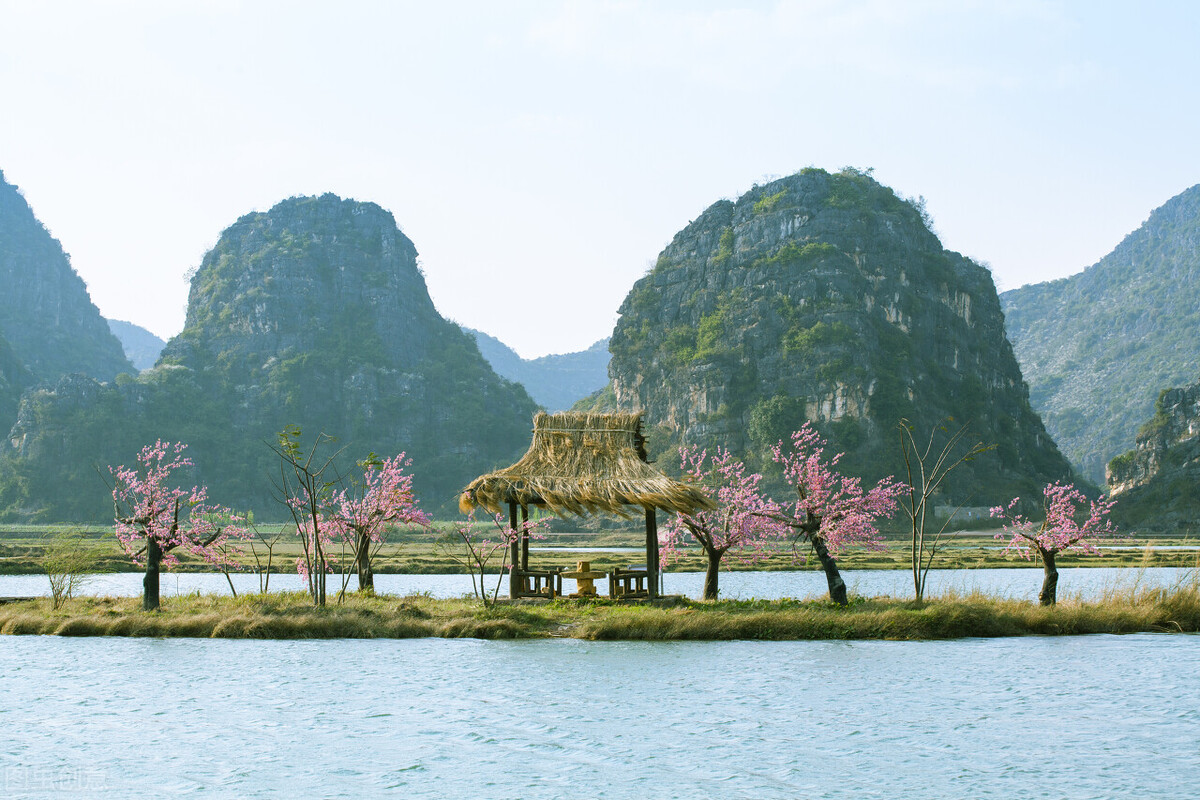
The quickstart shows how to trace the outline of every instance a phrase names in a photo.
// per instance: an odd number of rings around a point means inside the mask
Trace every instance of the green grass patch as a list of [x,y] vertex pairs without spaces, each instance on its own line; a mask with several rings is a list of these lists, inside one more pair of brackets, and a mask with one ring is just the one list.
[[1196,573],[1170,588],[1140,589],[1136,582],[1111,589],[1097,602],[1083,602],[1069,597],[1054,607],[979,594],[948,593],[920,603],[904,599],[855,597],[847,608],[836,607],[824,600],[730,601],[703,602],[674,598],[651,604],[627,604],[605,600],[502,603],[489,607],[468,599],[438,600],[423,596],[350,595],[323,608],[314,607],[303,592],[232,597],[201,595],[165,598],[158,612],[142,612],[139,598],[82,597],[70,600],[56,611],[47,597],[0,605],[0,634],[289,639],[330,638],[403,638],[426,637],[505,639],[568,637],[592,640],[787,640],[872,639],[917,640],[1035,635],[1200,631],[1200,578]]

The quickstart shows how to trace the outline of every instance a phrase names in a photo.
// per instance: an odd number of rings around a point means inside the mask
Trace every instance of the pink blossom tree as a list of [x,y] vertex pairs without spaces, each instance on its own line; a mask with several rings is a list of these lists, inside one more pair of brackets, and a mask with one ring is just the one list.
[[734,551],[745,561],[757,560],[773,552],[782,532],[777,520],[780,507],[762,494],[759,488],[761,474],[747,474],[745,466],[722,447],[711,456],[695,447],[680,448],[682,470],[688,478],[708,488],[717,504],[716,509],[674,515],[659,533],[660,559],[663,565],[678,558],[680,549],[689,537],[699,543],[707,558],[704,592],[704,600],[717,600],[719,595],[718,579],[720,562],[727,552]]
[[179,488],[172,486],[172,472],[192,466],[193,461],[184,455],[187,445],[159,441],[140,450],[136,467],[110,467],[116,536],[126,553],[138,563],[145,562],[143,605],[144,610],[154,610],[160,607],[160,568],[178,562],[174,551],[181,549],[200,557],[215,567],[233,567],[225,545],[230,537],[245,538],[247,533],[239,517],[227,509],[208,504],[206,487]]
[[882,550],[876,520],[890,516],[898,509],[898,500],[908,487],[889,476],[867,491],[863,488],[861,479],[842,475],[834,469],[843,454],[839,453],[830,458],[825,455],[826,443],[808,422],[801,429],[793,433],[789,445],[781,441],[772,449],[773,459],[782,466],[785,478],[796,491],[796,498],[785,507],[785,515],[773,517],[793,533],[793,548],[802,541],[810,544],[826,575],[830,599],[837,605],[848,605],[846,586],[837,565],[836,556],[843,548],[852,545]]
[[1056,482],[1046,486],[1043,491],[1044,518],[1040,523],[1029,520],[1018,511],[1019,498],[1014,498],[1007,506],[991,508],[991,516],[1006,519],[1006,526],[995,538],[1009,538],[1005,552],[1014,552],[1029,560],[1036,551],[1043,563],[1044,577],[1039,599],[1042,605],[1055,605],[1058,580],[1056,557],[1062,551],[1074,551],[1102,556],[1097,541],[1120,536],[1109,516],[1116,501],[1103,495],[1091,501],[1073,484]]
[[325,531],[332,538],[342,538],[350,544],[357,573],[359,590],[373,590],[372,550],[383,543],[385,528],[394,525],[412,525],[427,527],[430,523],[430,517],[419,509],[412,487],[413,476],[404,471],[412,462],[402,453],[390,459],[381,460],[373,453],[358,465],[364,470],[362,481],[333,493]]

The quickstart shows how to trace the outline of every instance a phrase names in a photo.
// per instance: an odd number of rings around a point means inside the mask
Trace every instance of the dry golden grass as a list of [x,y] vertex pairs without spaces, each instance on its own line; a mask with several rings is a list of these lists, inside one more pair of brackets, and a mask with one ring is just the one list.
[[1136,582],[1113,588],[1095,603],[1069,598],[1053,607],[973,593],[940,595],[923,603],[889,598],[854,598],[847,609],[816,600],[694,602],[683,600],[657,605],[630,605],[604,601],[503,604],[488,608],[469,600],[437,600],[424,596],[400,597],[349,595],[344,602],[316,609],[302,592],[237,597],[205,596],[167,597],[160,612],[142,612],[139,598],[75,598],[56,611],[48,598],[0,605],[0,634],[250,638],[401,638],[424,637],[522,638],[569,637],[599,640],[864,639],[917,640],[1001,636],[1200,631],[1200,577],[1193,571],[1185,580],[1165,589],[1141,589]]

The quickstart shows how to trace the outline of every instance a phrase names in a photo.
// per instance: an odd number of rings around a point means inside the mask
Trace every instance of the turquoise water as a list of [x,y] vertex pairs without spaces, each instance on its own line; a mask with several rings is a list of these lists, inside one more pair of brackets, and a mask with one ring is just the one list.
[[283,642],[0,637],[0,779],[5,797],[74,797],[733,798],[1192,798],[1200,796],[1200,637],[1183,634],[906,642],[593,643],[574,641],[497,642],[428,640]]

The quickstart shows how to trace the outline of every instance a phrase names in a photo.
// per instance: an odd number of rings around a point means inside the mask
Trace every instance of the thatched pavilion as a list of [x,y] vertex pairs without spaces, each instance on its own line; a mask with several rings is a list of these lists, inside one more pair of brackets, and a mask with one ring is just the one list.
[[554,414],[538,413],[534,419],[533,438],[528,452],[512,466],[476,478],[462,493],[459,506],[465,514],[480,506],[492,513],[501,513],[506,505],[513,537],[511,557],[510,597],[561,595],[561,575],[555,571],[539,571],[529,569],[528,533],[523,531],[530,505],[545,508],[561,516],[606,513],[630,518],[632,508],[642,508],[646,522],[646,570],[616,570],[610,574],[610,596],[657,596],[659,561],[656,508],[683,514],[714,507],[711,499],[699,489],[668,477],[647,461],[640,413],[593,414],[566,412]]

